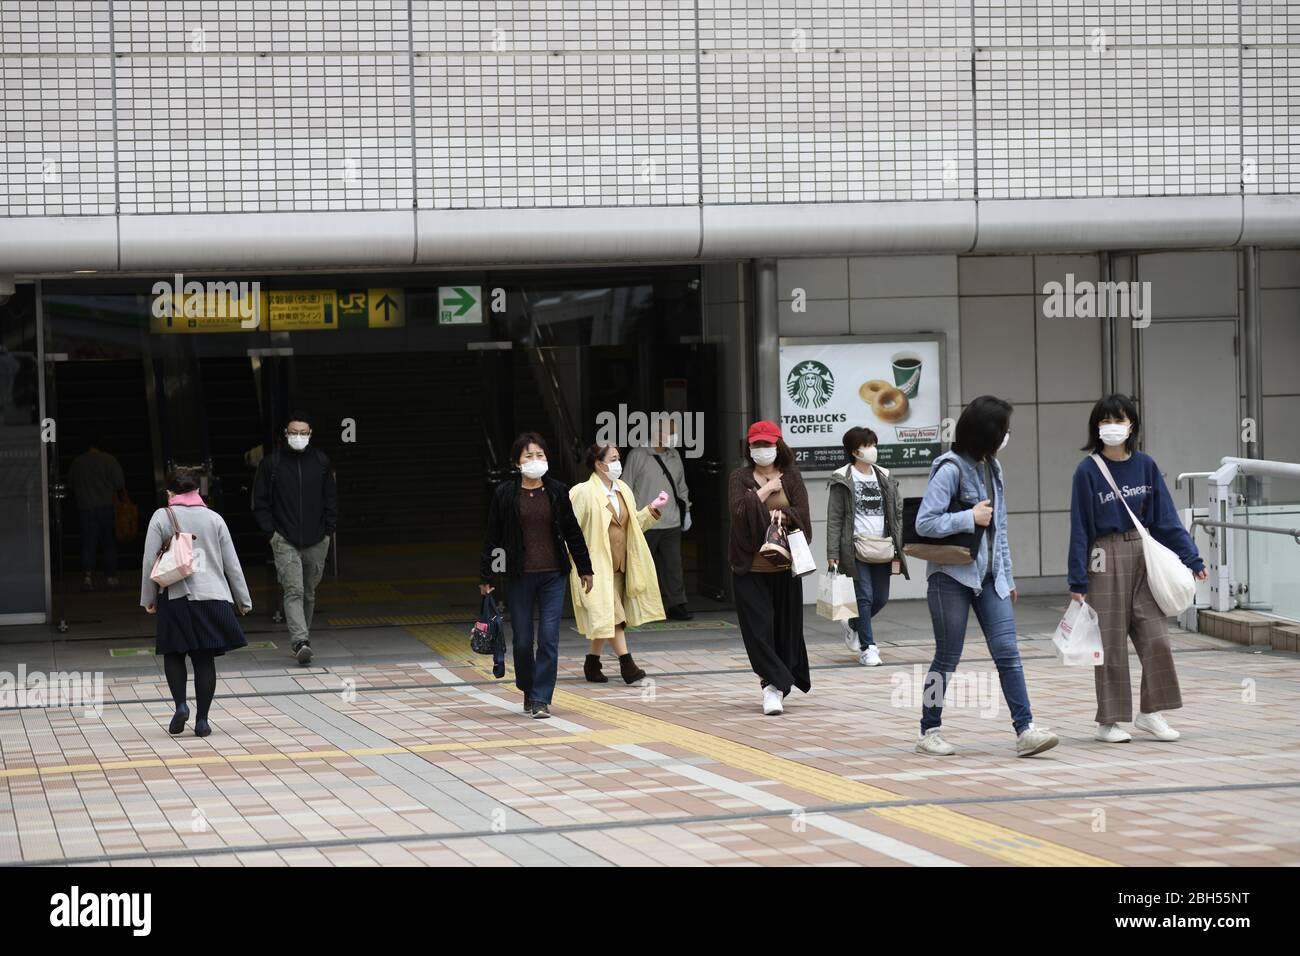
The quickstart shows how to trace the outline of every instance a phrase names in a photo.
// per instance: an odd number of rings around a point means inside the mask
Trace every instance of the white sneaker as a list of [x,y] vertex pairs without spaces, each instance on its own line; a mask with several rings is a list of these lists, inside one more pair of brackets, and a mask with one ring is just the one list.
[[940,728],[932,728],[919,737],[915,750],[918,753],[937,756],[944,756],[951,755],[956,752],[955,748],[944,740],[940,733]]
[[1131,735],[1126,732],[1116,723],[1099,724],[1096,734],[1096,740],[1109,743],[1126,743],[1131,741]]
[[1017,756],[1024,757],[1035,755],[1055,747],[1059,741],[1057,735],[1044,728],[1037,728],[1032,722],[1017,738],[1016,748]]
[[843,638],[847,649],[855,653],[860,651],[859,637],[856,630],[850,626],[847,620],[840,622],[843,629]]
[[871,644],[866,647],[860,654],[859,661],[863,666],[878,666],[882,663],[877,645]]
[[763,688],[762,694],[763,700],[763,713],[769,716],[783,714],[783,694],[780,689],[772,685],[768,685]]
[[1136,728],[1150,734],[1160,741],[1174,741],[1180,738],[1180,733],[1169,726],[1162,714],[1158,713],[1150,714],[1139,713],[1134,723]]

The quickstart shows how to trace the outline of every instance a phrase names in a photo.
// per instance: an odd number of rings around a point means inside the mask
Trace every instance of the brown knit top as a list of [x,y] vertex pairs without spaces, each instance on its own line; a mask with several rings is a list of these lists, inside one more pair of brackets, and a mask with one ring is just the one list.
[[757,494],[759,486],[754,480],[752,467],[747,461],[731,473],[728,485],[728,503],[731,523],[729,541],[729,563],[734,573],[741,575],[749,573],[755,556],[764,542],[771,519],[769,513],[779,501],[778,495],[782,493],[790,504],[782,509],[786,531],[801,529],[811,545],[812,529],[807,491],[798,469],[792,465],[782,473],[782,492],[768,498],[767,502],[761,501]]

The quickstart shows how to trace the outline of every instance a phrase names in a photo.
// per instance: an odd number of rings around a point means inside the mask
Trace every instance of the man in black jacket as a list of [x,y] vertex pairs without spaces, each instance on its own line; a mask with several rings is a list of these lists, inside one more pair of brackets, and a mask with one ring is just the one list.
[[260,461],[253,486],[253,511],[260,527],[270,538],[278,578],[284,595],[284,608],[294,655],[305,666],[312,658],[309,634],[314,608],[314,595],[324,570],[329,547],[329,537],[336,529],[338,509],[337,487],[330,459],[319,449],[308,449],[312,430],[308,415],[295,411],[285,426],[285,443]]

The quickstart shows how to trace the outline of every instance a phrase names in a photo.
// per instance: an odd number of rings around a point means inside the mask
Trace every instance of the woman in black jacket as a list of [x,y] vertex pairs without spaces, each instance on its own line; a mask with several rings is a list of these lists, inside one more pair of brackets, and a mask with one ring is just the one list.
[[593,581],[588,549],[570,502],[567,485],[547,476],[548,456],[544,440],[537,433],[526,432],[517,437],[510,453],[521,474],[504,480],[495,489],[489,511],[487,532],[480,560],[480,594],[492,592],[494,575],[504,573],[511,624],[516,685],[524,694],[524,711],[536,718],[547,718],[557,676],[559,624],[571,559],[576,564],[584,590],[590,594]]

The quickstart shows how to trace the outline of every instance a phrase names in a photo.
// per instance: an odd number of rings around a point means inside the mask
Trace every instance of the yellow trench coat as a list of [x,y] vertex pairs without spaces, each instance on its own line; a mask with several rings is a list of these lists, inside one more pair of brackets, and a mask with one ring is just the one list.
[[[605,486],[598,474],[593,474],[588,480],[570,489],[570,500],[587,545],[594,574],[591,594],[584,593],[575,564],[570,573],[570,588],[578,631],[590,640],[613,639],[616,623],[614,619],[613,566],[608,529],[613,517],[609,509]],[[665,618],[654,562],[644,536],[644,529],[659,520],[648,506],[637,512],[632,489],[620,479],[614,483],[621,498],[621,505],[637,518],[628,522],[626,535],[625,592],[623,603],[628,625],[633,626]]]

